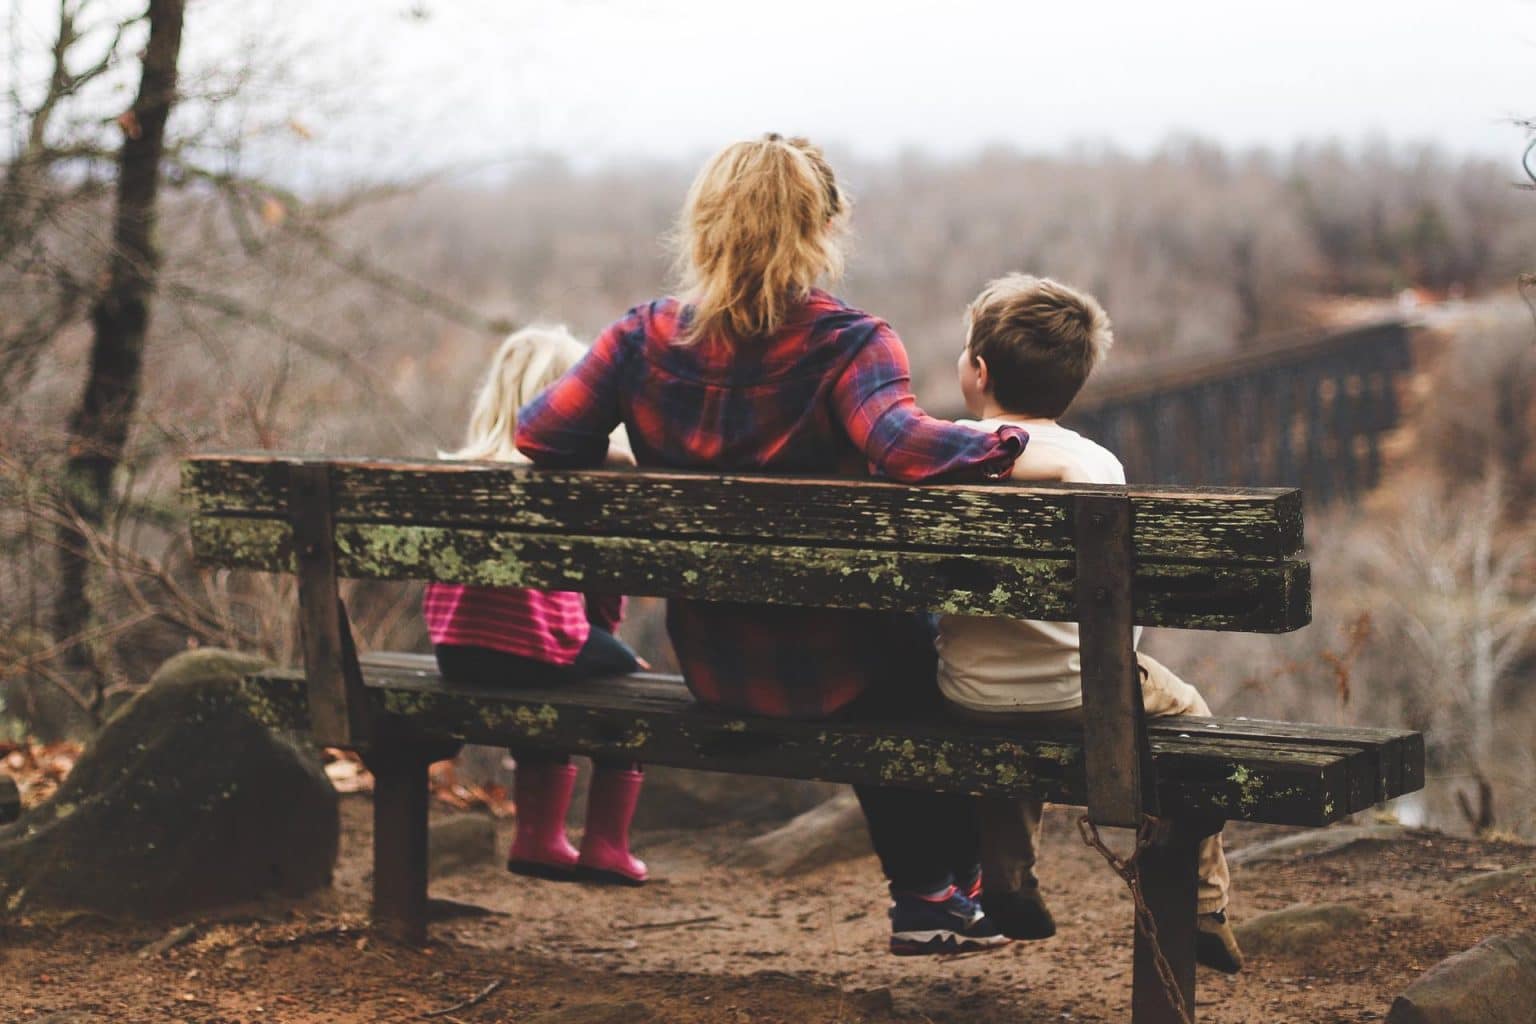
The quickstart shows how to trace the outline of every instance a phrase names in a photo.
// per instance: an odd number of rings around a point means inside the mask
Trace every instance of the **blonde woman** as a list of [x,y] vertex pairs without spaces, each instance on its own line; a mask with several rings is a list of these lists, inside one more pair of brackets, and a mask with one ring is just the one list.
[[[426,587],[424,614],[441,672],[447,679],[495,685],[547,685],[575,679],[635,672],[644,664],[614,633],[623,613],[621,596],[434,583]],[[596,762],[589,792],[587,821],[580,851],[571,845],[564,830],[577,768],[565,755],[514,750],[517,832],[508,857],[509,871],[555,879],[578,878],[633,885],[645,882],[647,866],[628,851],[628,832],[644,777],[638,764]],[[463,460],[528,462],[513,446],[518,411],[584,357],[586,350],[564,327],[530,327],[509,336],[498,349],[476,397],[465,447],[440,457]],[[603,458],[633,463],[620,432],[604,441]]]
[[[989,434],[929,418],[914,405],[905,350],[889,324],[845,304],[818,286],[842,270],[849,201],[820,149],[801,139],[772,135],[727,146],[708,161],[689,191],[678,227],[681,297],[658,299],[635,308],[601,334],[577,368],[522,411],[516,445],[538,465],[575,466],[601,462],[610,430],[623,423],[640,466],[859,476],[875,473],[906,482],[1006,477],[1028,436],[1013,426]],[[668,628],[689,687],[701,703],[742,713],[820,719],[854,706],[864,713],[889,713],[895,704],[937,706],[931,637],[917,619],[867,612],[669,601]],[[974,806],[964,798],[858,786],[874,845],[891,886],[892,953],[917,954],[994,947],[1006,941],[969,896],[979,869]]]

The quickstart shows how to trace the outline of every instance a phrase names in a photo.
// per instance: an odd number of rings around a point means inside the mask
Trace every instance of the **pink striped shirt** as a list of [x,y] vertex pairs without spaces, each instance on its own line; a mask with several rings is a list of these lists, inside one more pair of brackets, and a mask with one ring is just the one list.
[[423,613],[433,645],[476,646],[556,665],[572,665],[589,636],[592,624],[614,632],[623,616],[623,597],[615,595],[583,594],[575,592],[433,583],[424,590]]

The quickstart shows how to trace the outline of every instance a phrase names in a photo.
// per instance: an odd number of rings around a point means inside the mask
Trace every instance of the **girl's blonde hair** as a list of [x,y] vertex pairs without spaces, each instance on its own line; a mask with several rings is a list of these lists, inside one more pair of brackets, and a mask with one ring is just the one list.
[[508,461],[526,464],[529,460],[514,447],[518,410],[539,395],[574,366],[588,351],[564,326],[535,325],[517,331],[502,341],[475,397],[465,445],[456,451],[439,453],[439,458],[476,461]]
[[681,343],[716,337],[730,344],[772,336],[821,277],[838,278],[844,266],[843,238],[850,205],[822,151],[806,139],[769,134],[760,139],[730,144],[709,160],[689,189],[678,229],[679,266],[683,293],[695,312]]

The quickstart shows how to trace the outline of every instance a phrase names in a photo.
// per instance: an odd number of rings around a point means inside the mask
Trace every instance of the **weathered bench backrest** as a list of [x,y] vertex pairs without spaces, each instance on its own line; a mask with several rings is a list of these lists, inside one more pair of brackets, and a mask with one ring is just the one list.
[[559,472],[501,465],[373,460],[328,460],[262,455],[197,457],[186,463],[184,480],[197,556],[202,564],[297,573],[305,630],[305,662],[317,735],[342,745],[366,742],[363,684],[335,587],[337,577],[426,580],[819,607],[920,611],[1072,621],[1081,623],[1088,806],[1096,822],[1133,825],[1155,804],[1150,747],[1136,677],[1132,623],[1209,630],[1284,632],[1310,621],[1309,566],[1296,557],[1303,543],[1298,491],[1105,487],[905,486],[872,481],[615,471]]
[[[1297,491],[1136,487],[943,485],[915,487],[882,482],[623,471],[566,472],[466,463],[336,459],[329,467],[337,571],[346,578],[432,580],[825,607],[915,610],[1073,621],[1078,619],[1075,504],[1081,496],[1123,496],[1130,502],[1134,617],[1138,625],[1280,633],[1300,628],[1310,620],[1309,568],[1297,555],[1302,545],[1301,499]],[[184,485],[197,557],[206,565],[286,572],[295,570],[290,472],[318,460],[262,456],[200,456],[185,464]]]

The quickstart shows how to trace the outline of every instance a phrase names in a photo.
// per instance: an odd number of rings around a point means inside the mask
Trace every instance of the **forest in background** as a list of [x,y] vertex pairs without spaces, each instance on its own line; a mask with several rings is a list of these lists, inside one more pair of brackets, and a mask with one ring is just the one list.
[[[474,382],[503,333],[529,321],[565,321],[584,337],[669,284],[669,232],[693,167],[655,164],[578,172],[556,158],[531,159],[496,184],[434,180],[300,193],[242,171],[242,134],[220,117],[184,117],[165,143],[158,231],[159,258],[138,395],[102,506],[82,515],[73,468],[83,459],[77,410],[104,298],[124,266],[113,232],[116,140],[145,126],[68,104],[89,95],[89,79],[32,113],[34,129],[7,162],[0,203],[0,496],[0,734],[87,732],[167,655],[193,644],[236,645],[290,663],[296,654],[290,583],[256,576],[200,573],[191,567],[176,489],[176,460],[195,449],[258,449],[424,456],[458,441]],[[1263,335],[1333,323],[1344,305],[1412,290],[1429,299],[1509,295],[1433,332],[1387,485],[1362,506],[1312,516],[1317,623],[1289,638],[1157,636],[1150,641],[1199,680],[1220,712],[1405,725],[1428,730],[1438,788],[1425,811],[1440,823],[1536,834],[1530,754],[1533,556],[1522,512],[1535,492],[1532,320],[1511,294],[1536,249],[1536,202],[1503,166],[1423,149],[1318,144],[1284,152],[1233,152],[1181,139],[1146,157],[1099,149],[1044,156],[999,148],[964,159],[834,160],[855,198],[853,254],[842,295],[892,322],[909,347],[919,399],[933,410],[957,406],[953,369],[962,308],[987,279],[1014,269],[1055,276],[1095,291],[1116,321],[1118,373],[1165,357],[1228,353]],[[417,649],[424,643],[414,587],[356,587],[350,603],[364,645]],[[183,82],[182,110],[226,110],[231,84],[213,76]],[[61,629],[61,562],[85,564],[84,615]],[[653,607],[632,625],[648,655],[666,664]],[[303,147],[303,126],[279,121],[270,134]]]

